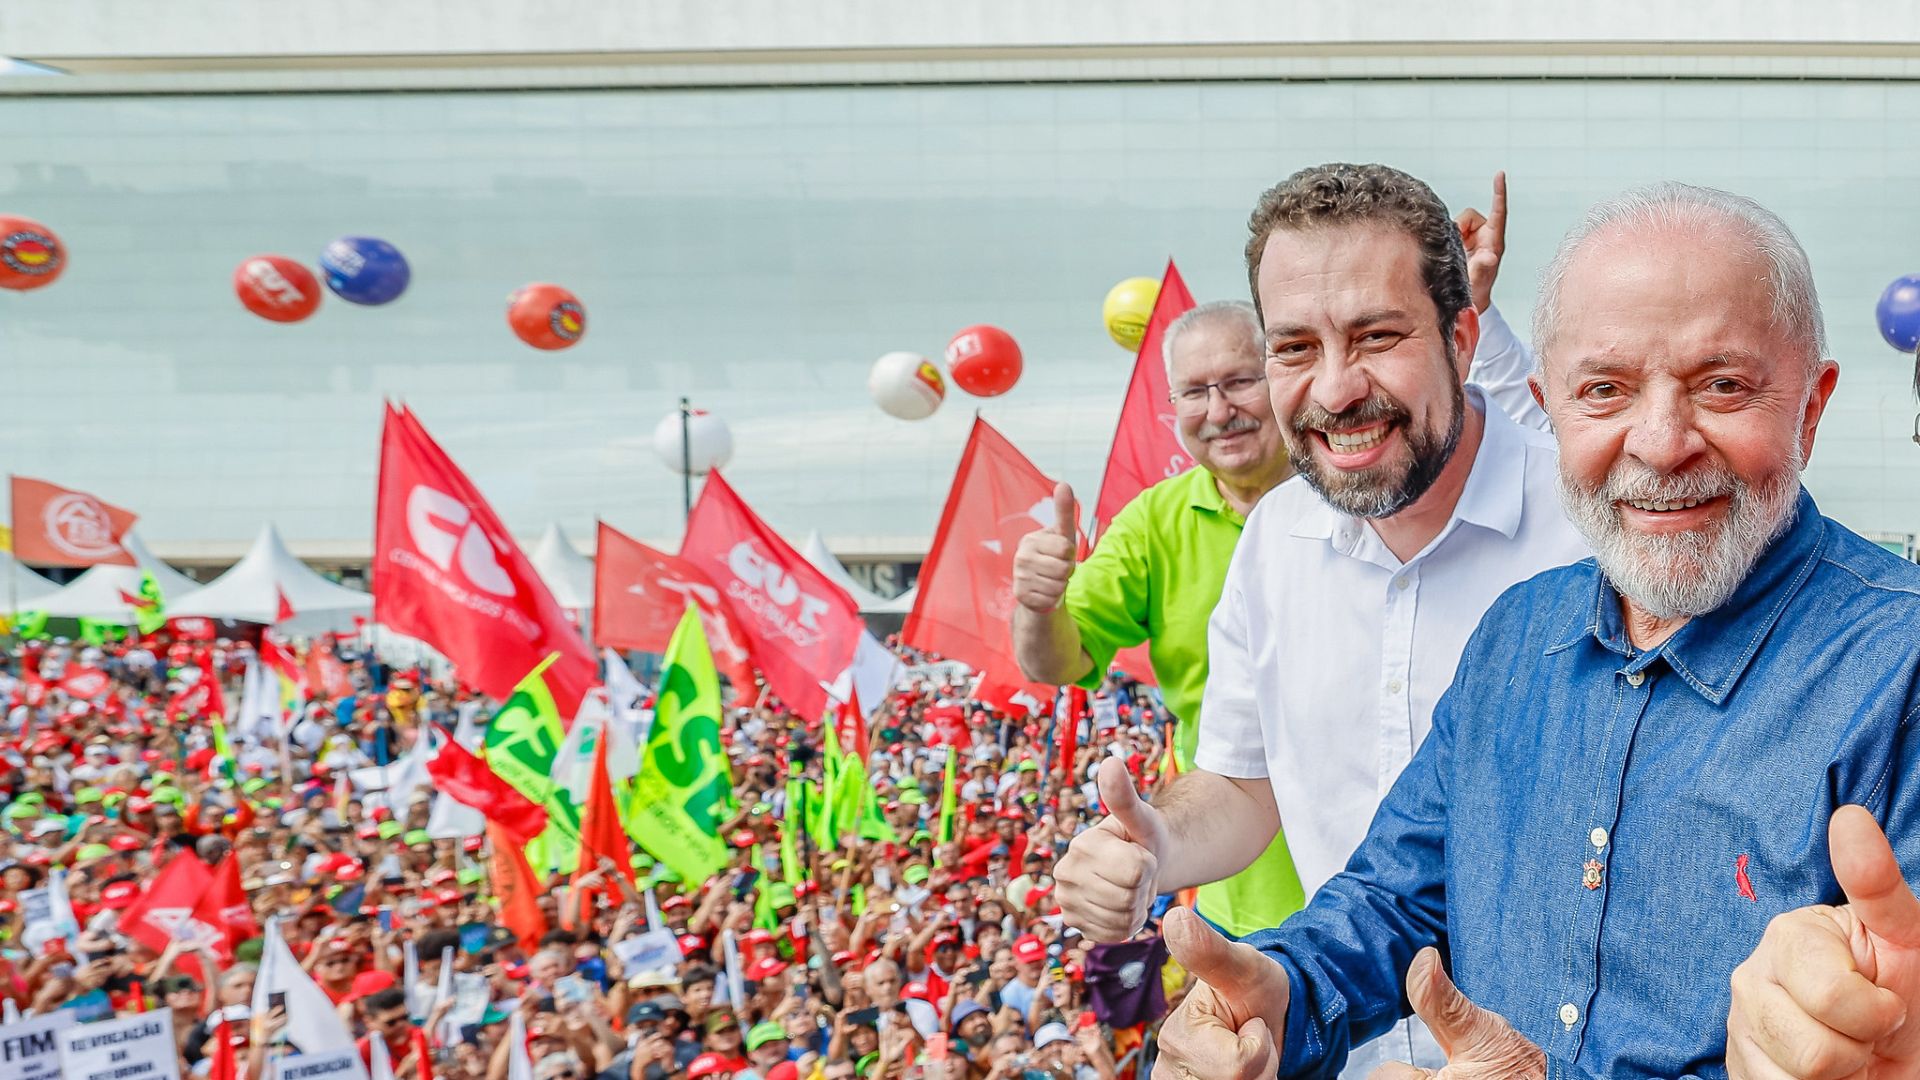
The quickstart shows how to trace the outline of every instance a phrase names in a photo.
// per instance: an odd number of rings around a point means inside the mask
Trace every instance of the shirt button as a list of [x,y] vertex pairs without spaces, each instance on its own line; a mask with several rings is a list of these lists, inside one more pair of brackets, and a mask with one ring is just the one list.
[[1404,687],[1402,680],[1395,678],[1387,682],[1387,691],[1391,694],[1397,694],[1401,693]]
[[1405,590],[1409,585],[1409,580],[1405,577],[1401,577],[1396,579],[1394,583],[1396,589]]
[[1564,1025],[1570,1028],[1579,1020],[1579,1010],[1573,1003],[1564,1003],[1559,1010],[1559,1018]]
[[1600,827],[1596,827],[1589,834],[1590,843],[1597,849],[1605,848],[1609,837],[1606,829]]
[[1633,672],[1626,675],[1626,679],[1630,686],[1636,688],[1640,687],[1643,683],[1645,678],[1644,673],[1640,672]]

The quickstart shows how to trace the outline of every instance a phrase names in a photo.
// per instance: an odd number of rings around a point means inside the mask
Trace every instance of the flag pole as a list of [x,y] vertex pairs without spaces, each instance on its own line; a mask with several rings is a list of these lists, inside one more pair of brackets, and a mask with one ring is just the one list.
[[683,520],[690,520],[692,499],[691,490],[690,431],[690,407],[689,398],[682,396],[679,403],[681,435],[683,485]]

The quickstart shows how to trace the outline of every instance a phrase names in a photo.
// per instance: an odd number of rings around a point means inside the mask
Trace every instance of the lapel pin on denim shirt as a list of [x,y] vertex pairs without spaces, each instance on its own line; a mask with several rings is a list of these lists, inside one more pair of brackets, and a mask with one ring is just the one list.
[[1582,880],[1584,887],[1589,890],[1597,890],[1601,886],[1604,875],[1604,867],[1597,859],[1590,859],[1585,862]]
[[1748,873],[1749,857],[1746,853],[1738,854],[1735,862],[1736,870],[1736,882],[1739,893],[1743,898],[1757,903],[1757,896]]

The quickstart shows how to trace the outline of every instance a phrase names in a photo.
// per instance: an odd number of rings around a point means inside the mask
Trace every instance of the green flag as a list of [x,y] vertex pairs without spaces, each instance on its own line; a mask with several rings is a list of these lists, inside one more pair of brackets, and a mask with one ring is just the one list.
[[786,784],[787,816],[780,826],[781,857],[783,876],[788,884],[797,886],[805,878],[805,870],[801,862],[797,837],[801,831],[800,818],[796,811],[802,804],[804,797],[801,779],[791,774]]
[[860,838],[871,841],[882,841],[897,844],[901,841],[897,832],[885,818],[880,805],[878,794],[871,785],[862,783],[861,788],[861,807],[858,819]]
[[854,755],[849,754],[843,759],[837,778],[838,789],[831,794],[834,807],[834,825],[836,833],[863,832],[861,814],[866,796],[872,794],[864,764]]
[[562,718],[542,675],[557,658],[555,653],[540,663],[516,685],[515,690],[489,722],[484,743],[487,764],[508,783],[549,812],[549,827],[530,845],[529,860],[544,869],[573,869],[578,853],[580,812],[567,789],[553,782],[549,773],[564,736]]
[[13,633],[20,639],[37,639],[49,637],[47,630],[48,615],[43,611],[24,611],[19,613],[13,622]]
[[947,844],[954,840],[954,819],[956,808],[956,794],[955,783],[957,759],[959,755],[956,747],[948,746],[945,765],[939,821],[936,836],[936,843]]
[[141,634],[154,633],[166,626],[165,601],[157,581],[152,572],[144,570],[138,596],[145,602],[134,607],[137,626]]
[[757,872],[755,890],[755,910],[754,927],[772,930],[780,924],[772,900],[773,882],[768,872],[761,845],[757,842],[750,848],[750,863]]
[[633,835],[648,853],[690,882],[701,882],[724,869],[730,860],[720,829],[733,810],[732,784],[728,759],[719,739],[722,713],[719,681],[697,606],[690,604],[669,642],[656,699],[655,717],[632,789]]

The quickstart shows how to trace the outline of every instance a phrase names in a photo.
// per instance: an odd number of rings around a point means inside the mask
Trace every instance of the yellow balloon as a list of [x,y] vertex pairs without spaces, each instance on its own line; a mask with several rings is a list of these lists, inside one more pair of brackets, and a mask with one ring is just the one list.
[[1103,303],[1103,321],[1112,340],[1130,352],[1138,351],[1158,295],[1160,284],[1155,278],[1135,277],[1121,281],[1110,290]]

